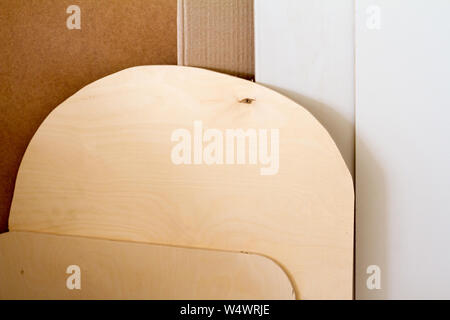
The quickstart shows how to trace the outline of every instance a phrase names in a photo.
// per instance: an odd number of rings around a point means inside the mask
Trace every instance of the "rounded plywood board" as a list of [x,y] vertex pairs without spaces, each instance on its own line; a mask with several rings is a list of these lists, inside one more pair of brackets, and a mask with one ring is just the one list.
[[[288,277],[276,263],[265,257],[249,254],[177,247],[128,242],[23,232],[13,232],[0,234],[0,299],[163,299],[167,300],[220,299],[265,299],[295,299],[293,287]],[[76,266],[80,286],[78,291],[73,277],[75,269],[68,270],[69,266]]]
[[249,81],[198,68],[170,66],[143,66],[124,70],[92,83],[65,101],[52,112],[38,130],[27,149],[18,174],[9,221],[10,230],[34,231],[200,248],[250,252],[268,256],[280,264],[291,277],[298,299],[352,298],[353,244],[353,185],[351,176],[335,144],[327,132],[313,116],[302,107],[274,91]]

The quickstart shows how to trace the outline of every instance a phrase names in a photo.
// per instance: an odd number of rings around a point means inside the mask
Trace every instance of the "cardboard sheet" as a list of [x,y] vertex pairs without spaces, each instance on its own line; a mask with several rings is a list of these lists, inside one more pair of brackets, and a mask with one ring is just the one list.
[[[58,0],[1,0],[0,5],[0,142],[1,149],[0,166],[0,232],[6,231],[9,210],[17,171],[24,151],[37,128],[53,108],[87,84],[107,75],[132,66],[156,64],[177,64],[177,27],[176,20],[177,4],[176,0],[81,0],[74,1]],[[72,5],[77,5],[80,9],[80,29],[69,29],[66,22],[75,23],[70,18],[74,12],[66,10]]]
[[178,0],[178,65],[201,67],[249,79],[254,79],[254,43],[253,10],[253,0]]

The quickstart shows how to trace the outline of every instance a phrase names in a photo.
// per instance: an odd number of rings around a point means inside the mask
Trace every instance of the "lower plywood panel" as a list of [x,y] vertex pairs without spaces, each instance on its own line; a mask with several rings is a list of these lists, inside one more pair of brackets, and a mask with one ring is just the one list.
[[[92,239],[87,238],[22,232],[11,232],[0,235],[0,299],[295,299],[294,291],[288,278],[282,269],[270,259],[258,255],[209,250],[193,249],[128,242]],[[81,276],[81,289],[68,290],[66,282],[71,275],[65,272],[70,265],[80,266]]]

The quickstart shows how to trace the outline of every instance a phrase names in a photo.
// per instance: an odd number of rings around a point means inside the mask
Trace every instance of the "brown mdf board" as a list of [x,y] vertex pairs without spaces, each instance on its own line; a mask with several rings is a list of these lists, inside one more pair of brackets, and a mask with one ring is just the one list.
[[254,39],[253,12],[254,0],[178,0],[178,65],[202,67],[249,79],[254,79]]
[[[6,231],[9,210],[18,167],[26,147],[37,128],[53,108],[87,84],[109,74],[132,66],[149,64],[177,64],[177,5],[176,0],[81,0],[74,1],[62,0],[1,0],[0,6],[0,145],[2,149],[0,160],[0,232]],[[67,29],[67,20],[72,23],[71,16],[76,12],[69,8],[76,4],[80,10],[81,29]]]
[[[181,299],[185,300],[198,299],[295,299],[294,291],[288,277],[278,265],[266,257],[249,254],[185,248],[126,242],[22,232],[10,232],[0,235],[0,299]],[[78,275],[79,289],[75,286],[73,275]],[[79,273],[75,274],[72,266],[79,269]]]
[[[353,233],[353,185],[351,176],[335,144],[328,133],[312,115],[299,105],[276,92],[250,81],[198,68],[170,66],[143,66],[122,71],[88,85],[56,108],[42,124],[29,145],[19,169],[9,221],[10,230],[43,232],[201,248],[257,253],[269,257],[281,265],[291,278],[298,299],[352,299]],[[220,136],[236,130],[250,135],[240,148],[236,139],[220,143]],[[208,135],[203,147],[215,149],[216,162],[208,165],[197,147]],[[191,163],[177,164],[181,155],[187,155],[191,152]],[[237,163],[237,154],[244,154],[251,145],[241,165]],[[255,149],[261,152],[254,163],[249,160]],[[269,161],[260,155],[270,155]]]

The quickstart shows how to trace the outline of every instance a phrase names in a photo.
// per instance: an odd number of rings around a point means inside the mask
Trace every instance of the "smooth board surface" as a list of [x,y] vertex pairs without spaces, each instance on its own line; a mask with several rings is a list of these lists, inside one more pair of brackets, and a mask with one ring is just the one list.
[[355,0],[256,0],[255,8],[255,80],[288,96],[311,112],[328,131],[338,146],[352,175],[354,170],[354,5]]
[[[184,299],[295,299],[294,291],[288,277],[278,265],[266,257],[250,254],[185,248],[119,241],[103,240],[25,232],[8,232],[0,236],[0,299]],[[79,273],[75,274],[73,268],[67,272],[69,266],[79,266]],[[75,286],[74,275],[79,277],[79,290]]]
[[[56,108],[43,123],[30,143],[19,170],[9,221],[10,230],[33,231],[121,240],[128,240],[181,246],[249,252],[269,256],[284,268],[293,282],[297,299],[352,298],[353,234],[353,186],[351,176],[335,144],[327,132],[309,112],[289,99],[269,89],[249,81],[197,68],[169,66],[146,66],[124,70],[88,85]],[[254,140],[249,138],[243,147],[234,139],[219,146],[219,135],[235,129],[252,130],[259,136]],[[186,142],[183,155],[191,153],[191,163],[177,164],[172,160],[182,141]],[[205,148],[214,143],[211,137],[201,135],[215,133],[215,155],[223,160],[208,164]],[[227,161],[230,150],[235,150],[233,165]],[[245,155],[237,165],[240,149]],[[179,132],[190,137],[180,141]],[[257,148],[256,159],[249,159]],[[278,138],[272,134],[272,129],[279,132]],[[270,161],[260,155],[271,155]],[[201,124],[203,131],[194,124]]]

